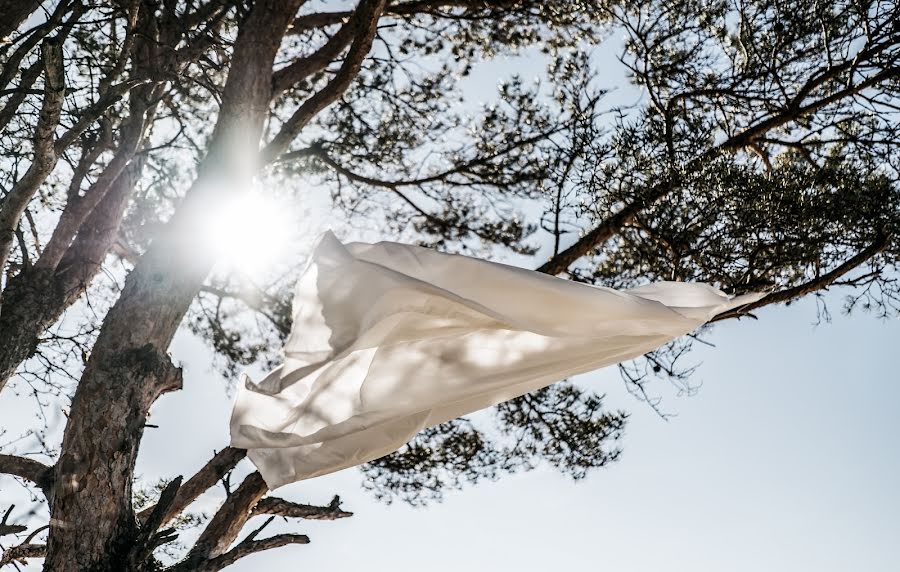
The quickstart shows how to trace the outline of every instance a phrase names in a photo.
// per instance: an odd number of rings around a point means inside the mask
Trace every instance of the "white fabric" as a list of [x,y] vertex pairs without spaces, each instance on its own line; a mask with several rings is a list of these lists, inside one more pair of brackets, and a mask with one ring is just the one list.
[[562,379],[636,357],[696,328],[719,312],[757,300],[757,295],[732,298],[705,284],[663,282],[623,291],[585,285],[502,264],[395,243],[343,245],[328,232],[319,241],[298,284],[293,309],[294,326],[284,348],[285,363],[256,384],[246,377],[236,400],[231,422],[232,446],[245,448],[271,488],[367,462],[400,448],[420,430],[527,393]]

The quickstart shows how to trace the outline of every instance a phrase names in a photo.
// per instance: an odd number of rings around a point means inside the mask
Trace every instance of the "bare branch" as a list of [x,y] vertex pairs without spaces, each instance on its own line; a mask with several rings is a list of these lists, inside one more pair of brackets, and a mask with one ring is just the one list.
[[252,554],[292,544],[308,544],[309,540],[308,536],[295,534],[282,534],[259,540],[246,540],[241,542],[231,550],[220,556],[211,560],[201,566],[196,570],[204,572],[215,572],[233,564],[239,559]]
[[316,506],[296,503],[276,497],[268,497],[259,501],[253,510],[253,515],[260,515],[265,514],[296,518],[301,518],[309,520],[333,520],[350,517],[353,513],[340,510],[340,498],[336,495],[327,506]]
[[42,68],[41,62],[36,62],[23,71],[16,91],[8,100],[0,112],[0,133],[4,130],[11,120],[15,117],[20,106],[25,100],[29,94],[30,90],[40,75]]
[[26,564],[26,559],[31,558],[43,558],[46,554],[46,545],[32,544],[23,544],[6,549],[0,557],[0,567],[4,566],[8,564],[13,564],[17,563]]
[[[246,455],[246,450],[231,447],[227,447],[217,453],[196,473],[179,487],[173,502],[166,510],[160,521],[160,526],[166,523],[179,514],[189,505],[207,490],[216,484],[226,473],[234,468]],[[153,506],[143,510],[137,515],[138,521],[146,521],[157,507]]]
[[236,490],[231,493],[217,512],[210,521],[184,561],[178,565],[178,570],[200,570],[212,560],[225,553],[251,515],[254,506],[269,489],[259,473],[254,472],[247,477]]
[[35,484],[49,497],[49,493],[52,482],[53,467],[44,464],[33,459],[12,455],[0,454],[0,473],[10,474],[29,481]]
[[8,519],[15,506],[11,504],[0,520],[0,536],[15,534],[18,534],[27,530],[27,526],[9,524]]

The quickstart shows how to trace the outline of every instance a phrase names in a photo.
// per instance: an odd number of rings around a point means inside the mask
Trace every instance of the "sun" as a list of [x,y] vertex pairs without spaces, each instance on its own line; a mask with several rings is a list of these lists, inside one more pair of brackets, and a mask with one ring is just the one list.
[[217,263],[228,269],[250,275],[258,275],[272,269],[287,250],[297,225],[291,214],[293,210],[288,201],[278,200],[270,195],[259,192],[247,194],[212,208],[203,219],[202,230],[203,239],[215,253]]

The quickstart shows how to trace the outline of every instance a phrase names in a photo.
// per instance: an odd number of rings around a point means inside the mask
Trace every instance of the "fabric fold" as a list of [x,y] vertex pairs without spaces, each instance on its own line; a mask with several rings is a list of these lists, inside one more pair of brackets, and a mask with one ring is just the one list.
[[320,238],[297,285],[293,306],[293,327],[284,347],[284,363],[257,383],[245,376],[236,398],[231,423],[232,446],[246,448],[270,488],[325,474],[369,461],[398,449],[422,429],[527,393],[568,377],[634,358],[697,328],[718,313],[753,302],[763,294],[733,298],[706,284],[660,282],[625,291],[594,287],[503,264],[396,243],[342,244],[330,231]]

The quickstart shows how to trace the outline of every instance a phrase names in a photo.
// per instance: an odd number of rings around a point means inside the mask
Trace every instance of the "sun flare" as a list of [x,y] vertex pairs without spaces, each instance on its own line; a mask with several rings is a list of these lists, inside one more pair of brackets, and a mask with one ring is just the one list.
[[294,222],[291,216],[292,209],[289,205],[270,196],[256,193],[246,195],[221,205],[205,217],[203,227],[203,238],[216,253],[217,262],[230,269],[250,274],[258,274],[271,269],[285,252],[293,233]]

